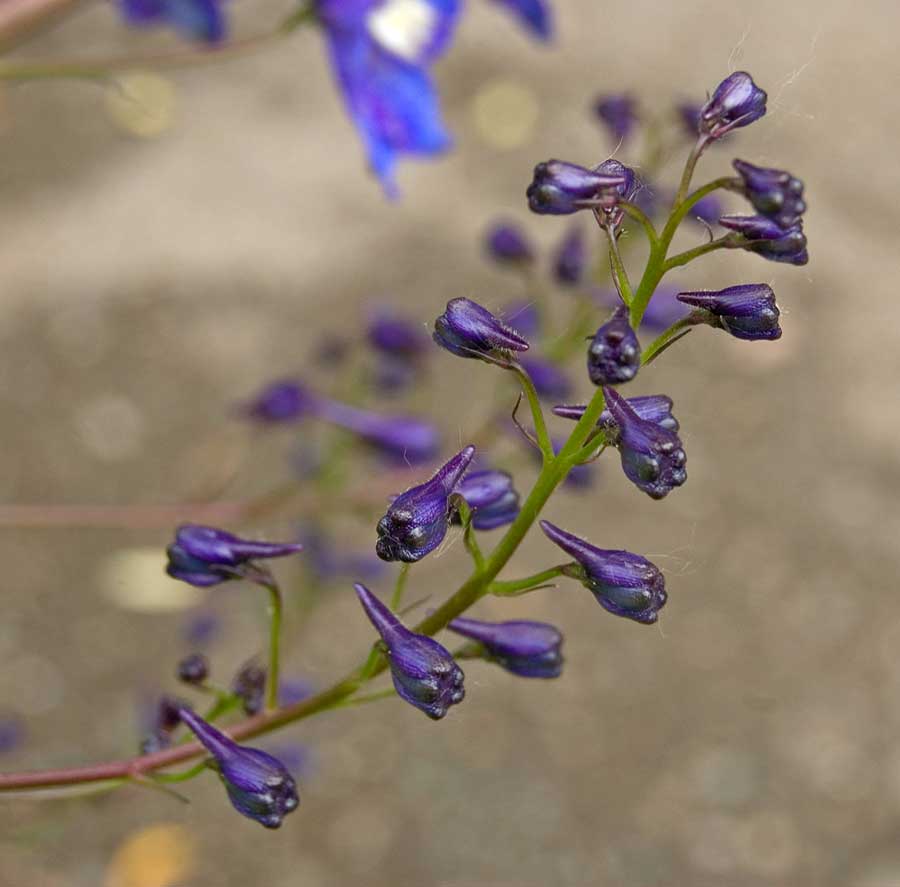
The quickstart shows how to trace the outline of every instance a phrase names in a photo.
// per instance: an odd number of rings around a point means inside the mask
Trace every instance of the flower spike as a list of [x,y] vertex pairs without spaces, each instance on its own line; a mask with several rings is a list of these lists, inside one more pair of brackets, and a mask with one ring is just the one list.
[[355,583],[354,588],[366,614],[378,632],[386,646],[394,686],[399,696],[434,720],[443,718],[450,707],[464,699],[464,674],[448,651],[439,643],[428,636],[416,634],[407,629],[389,609],[363,585]]

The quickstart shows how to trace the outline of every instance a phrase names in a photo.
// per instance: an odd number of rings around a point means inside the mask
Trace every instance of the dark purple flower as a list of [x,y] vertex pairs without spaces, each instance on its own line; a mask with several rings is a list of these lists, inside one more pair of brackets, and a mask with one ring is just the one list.
[[394,461],[412,465],[432,460],[440,445],[439,434],[435,426],[428,422],[414,417],[383,415],[360,409],[332,400],[323,401],[318,415],[322,419],[354,433],[366,443]]
[[766,112],[767,94],[756,85],[749,74],[741,70],[732,74],[720,83],[710,98],[700,111],[699,129],[713,139],[721,138],[733,129],[745,126],[762,117]]
[[497,4],[506,8],[514,14],[526,28],[536,37],[542,40],[549,40],[552,36],[553,25],[550,7],[545,0],[492,0]]
[[[672,399],[664,395],[647,395],[633,397],[625,399],[628,405],[641,419],[658,425],[664,429],[675,432],[680,428],[679,423],[672,413],[673,403]],[[586,405],[558,405],[553,408],[553,413],[558,416],[576,421],[580,420],[586,409]],[[597,425],[604,428],[615,429],[617,425],[608,409],[601,413]]]
[[640,368],[641,358],[641,351],[638,339],[628,320],[628,309],[620,304],[609,320],[599,328],[592,339],[587,352],[588,376],[594,385],[604,385],[624,383],[634,378]]
[[179,680],[185,683],[197,685],[204,683],[209,676],[210,666],[209,661],[206,656],[200,653],[192,653],[180,660],[177,666],[177,676]]
[[595,103],[594,110],[597,116],[607,128],[614,143],[624,143],[632,132],[638,120],[636,105],[635,101],[628,95],[609,95],[600,97]]
[[[513,486],[513,479],[507,472],[487,469],[470,473],[457,485],[454,491],[464,499],[472,512],[472,526],[478,530],[490,530],[514,521],[519,512],[519,496]],[[454,515],[454,520],[459,520],[458,515]]]
[[466,471],[475,453],[475,448],[469,445],[441,467],[431,479],[400,494],[391,504],[377,526],[376,554],[384,561],[416,562],[438,547],[445,537],[450,516],[450,497]]
[[534,250],[521,227],[509,222],[498,222],[488,230],[485,240],[486,249],[489,255],[498,262],[510,264],[518,264],[531,262],[534,258]]
[[614,445],[618,447],[624,472],[635,485],[654,499],[661,499],[674,488],[682,485],[687,477],[685,467],[686,457],[678,435],[655,422],[644,420],[614,388],[605,387],[606,406],[615,430]]
[[267,669],[258,663],[255,659],[251,659],[240,667],[232,680],[231,687],[231,692],[242,700],[242,706],[245,713],[251,716],[260,712],[264,704],[264,696],[267,678]]
[[227,791],[231,803],[238,812],[272,830],[281,826],[284,816],[296,809],[299,803],[295,781],[281,761],[262,750],[239,745],[187,708],[181,708],[181,718],[214,759],[215,767]]
[[543,398],[552,400],[567,397],[573,388],[571,380],[565,371],[555,363],[536,356],[529,356],[521,359],[520,363],[531,379],[539,396]]
[[464,697],[464,674],[448,651],[440,644],[428,636],[416,634],[407,629],[391,611],[363,585],[355,583],[354,587],[365,612],[386,645],[389,664],[395,689],[400,697],[435,720],[443,718],[451,705],[461,702]]
[[797,223],[806,209],[806,204],[803,198],[804,186],[802,181],[783,170],[758,167],[736,158],[732,164],[743,180],[743,192],[758,213],[774,221],[780,228],[789,228]]
[[781,337],[782,331],[779,325],[779,312],[773,290],[767,284],[749,284],[729,287],[719,291],[687,292],[680,293],[678,297],[681,302],[699,309],[706,322],[724,329],[737,338],[749,340],[774,340]]
[[222,0],[116,0],[126,22],[130,25],[141,26],[150,26],[168,24],[186,38],[209,43],[218,43],[226,37],[227,25]]
[[764,216],[747,216],[727,215],[720,218],[718,223],[730,230],[743,235],[743,240],[733,245],[756,253],[769,260],[797,265],[805,265],[808,261],[807,240],[803,230],[802,220],[787,228],[782,228],[774,221]]
[[240,406],[240,412],[250,419],[269,424],[293,422],[315,413],[320,403],[319,398],[303,385],[295,380],[279,380],[268,385],[249,401]]
[[457,298],[448,302],[444,313],[435,320],[433,338],[436,343],[459,357],[485,359],[491,362],[509,363],[509,352],[520,352],[529,349],[529,343],[516,331],[510,328],[499,318],[480,305],[466,298]]
[[643,624],[651,624],[657,621],[659,611],[667,601],[664,577],[657,567],[643,557],[624,550],[606,550],[598,548],[544,520],[539,523],[547,537],[578,562],[581,568],[579,578],[604,608],[615,615],[628,618]]
[[423,326],[396,313],[380,310],[370,319],[366,332],[367,339],[372,347],[387,355],[412,358],[422,354],[428,349],[429,339]]
[[675,109],[681,123],[686,133],[691,137],[696,138],[700,131],[701,115],[702,108],[699,104],[685,101],[678,104]]
[[267,543],[243,539],[225,531],[206,526],[186,524],[177,529],[174,543],[167,548],[168,561],[166,572],[172,577],[199,587],[211,586],[240,576],[241,569],[255,560],[287,556],[302,551],[302,545],[295,543]]
[[523,300],[506,305],[502,310],[500,317],[503,322],[513,328],[526,339],[537,338],[540,334],[540,318],[536,302]]
[[431,155],[447,150],[451,141],[442,121],[437,99],[428,68],[446,47],[452,35],[459,8],[458,0],[418,0],[414,5],[405,0],[317,0],[316,9],[318,18],[324,26],[333,67],[348,111],[364,143],[371,167],[390,196],[395,195],[394,168],[400,154]]
[[626,166],[612,157],[597,166],[595,172],[613,177],[621,177],[622,183],[606,192],[600,206],[604,214],[598,218],[603,220],[605,225],[614,229],[621,225],[624,215],[617,205],[619,201],[631,201],[640,191],[644,190],[643,184],[637,176],[632,168]]
[[561,648],[563,637],[559,630],[547,623],[523,620],[494,623],[459,617],[449,623],[448,629],[480,643],[484,649],[485,657],[512,673],[525,678],[556,678],[561,674],[563,662]]
[[587,244],[582,226],[575,224],[568,231],[559,245],[553,260],[553,269],[556,280],[563,285],[577,285],[582,279],[588,260],[588,253]]
[[560,215],[601,206],[605,195],[627,184],[626,176],[620,172],[607,172],[598,168],[593,170],[567,162],[553,159],[535,166],[533,180],[526,192],[530,209],[535,213]]

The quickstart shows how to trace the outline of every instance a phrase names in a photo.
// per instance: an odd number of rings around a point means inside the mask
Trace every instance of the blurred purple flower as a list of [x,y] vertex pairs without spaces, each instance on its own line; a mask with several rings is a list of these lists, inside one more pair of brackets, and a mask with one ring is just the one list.
[[183,36],[189,39],[211,43],[221,42],[226,37],[227,25],[222,0],[116,0],[119,8],[127,24],[137,26],[154,26],[164,24],[170,25]]

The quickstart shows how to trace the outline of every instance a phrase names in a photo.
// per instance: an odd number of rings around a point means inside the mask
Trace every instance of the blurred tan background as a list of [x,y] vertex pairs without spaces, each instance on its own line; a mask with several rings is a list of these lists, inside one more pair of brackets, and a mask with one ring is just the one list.
[[[657,628],[613,619],[571,583],[512,602],[485,602],[479,615],[552,619],[567,632],[567,670],[559,682],[525,682],[475,662],[468,666],[467,702],[437,725],[397,701],[322,716],[286,731],[313,751],[299,812],[271,835],[233,813],[213,777],[185,785],[191,806],[137,788],[83,801],[0,801],[0,884],[42,887],[328,887],[347,884],[460,887],[755,885],[894,887],[900,884],[900,609],[898,601],[900,312],[894,291],[898,221],[897,9],[895,3],[555,1],[559,36],[553,48],[535,47],[500,9],[471,0],[455,46],[436,72],[457,150],[439,162],[402,164],[402,202],[390,206],[364,171],[360,147],[338,101],[318,34],[306,32],[259,54],[150,81],[146,113],[128,111],[131,97],[91,83],[30,83],[0,94],[0,420],[3,432],[2,503],[173,502],[231,458],[240,436],[226,416],[231,403],[268,379],[304,367],[322,329],[356,328],[372,299],[403,306],[425,323],[452,297],[465,294],[494,306],[524,294],[520,282],[487,265],[479,252],[483,227],[498,214],[513,214],[544,245],[557,241],[565,223],[525,215],[523,194],[534,162],[553,156],[596,163],[612,150],[588,113],[595,94],[628,89],[654,112],[703,94],[734,68],[746,68],[770,94],[770,114],[703,161],[700,176],[722,175],[732,155],[790,169],[806,181],[811,264],[799,270],[746,255],[712,255],[678,278],[693,288],[770,281],[785,312],[780,343],[741,343],[702,329],[642,374],[640,392],[663,390],[674,398],[689,459],[690,482],[661,503],[627,485],[614,460],[604,461],[593,492],[554,498],[546,515],[601,545],[643,552],[667,570],[670,601]],[[138,696],[173,686],[191,590],[161,585],[156,560],[169,530],[32,530],[1,528],[0,714],[26,720],[25,742],[0,758],[2,770],[73,764],[133,753]],[[371,635],[346,584],[327,593],[288,652],[288,671],[321,686],[354,664]],[[169,45],[165,37],[131,35],[99,4],[33,43],[24,55],[74,55]],[[438,416],[450,447],[482,421],[469,396],[491,370],[436,355]],[[225,627],[208,651],[222,680],[255,648],[262,629],[252,595],[228,589],[212,602]],[[254,443],[237,492],[286,476],[287,434]],[[414,570],[411,598],[449,593],[465,565],[458,546]],[[520,575],[554,561],[551,547],[535,532],[506,575]],[[278,19],[283,4],[234,3],[242,32]],[[285,516],[252,529],[276,536],[292,529]],[[347,531],[356,546],[369,544],[371,531],[357,524]]]

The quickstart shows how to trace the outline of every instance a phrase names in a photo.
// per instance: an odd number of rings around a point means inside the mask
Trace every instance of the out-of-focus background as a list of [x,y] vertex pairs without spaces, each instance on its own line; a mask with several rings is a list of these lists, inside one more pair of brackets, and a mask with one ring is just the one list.
[[[469,664],[467,701],[438,724],[397,701],[333,713],[295,726],[266,744],[303,743],[302,807],[274,834],[235,814],[212,776],[185,785],[191,805],[137,787],[83,800],[1,800],[0,881],[5,887],[181,887],[383,885],[478,887],[709,885],[900,886],[900,606],[898,602],[900,309],[893,291],[898,226],[896,4],[554,1],[559,35],[552,47],[535,46],[498,6],[471,0],[455,45],[436,71],[456,150],[439,161],[401,166],[402,201],[389,205],[365,172],[359,144],[338,101],[319,35],[306,32],[258,54],[110,89],[93,83],[35,82],[0,93],[0,412],[4,459],[2,503],[172,503],[208,487],[244,459],[226,498],[244,497],[290,477],[287,452],[307,431],[248,439],[229,413],[234,402],[274,376],[305,371],[325,332],[356,333],[369,303],[392,304],[429,323],[449,298],[465,294],[493,307],[528,294],[521,281],[484,261],[479,241],[489,221],[507,214],[547,247],[565,231],[564,221],[527,215],[523,195],[534,162],[557,155],[589,165],[613,150],[589,112],[595,94],[628,90],[657,115],[680,99],[700,99],[733,69],[746,68],[770,94],[769,116],[708,153],[697,181],[726,173],[731,156],[790,169],[806,181],[811,262],[802,270],[746,254],[713,255],[678,276],[689,289],[763,280],[774,286],[785,315],[780,343],[747,343],[701,329],[643,373],[634,391],[672,395],[689,458],[690,482],[660,503],[640,495],[605,458],[591,490],[559,493],[546,516],[601,545],[641,551],[666,570],[671,600],[655,628],[613,618],[572,582],[515,601],[481,603],[478,615],[551,619],[567,632],[567,670],[558,682],[521,681],[487,665]],[[168,526],[97,529],[1,529],[0,718],[26,732],[0,759],[2,770],[74,764],[134,753],[141,701],[175,685],[171,670],[211,614],[220,627],[205,646],[222,681],[258,647],[263,627],[253,593],[230,588],[199,596],[159,575]],[[346,580],[326,590],[301,626],[303,582],[298,566],[276,565],[291,594],[289,674],[321,687],[356,662],[372,636]],[[406,402],[431,407],[451,449],[477,429],[489,407],[472,397],[492,379],[490,367],[435,353],[430,369],[438,394]],[[102,3],[76,14],[24,54],[73,56],[171,45],[165,36],[133,35]],[[459,545],[415,568],[410,599],[447,594],[465,567]],[[522,575],[559,559],[535,531],[505,575]],[[248,33],[285,12],[283,4],[234,4],[240,30]],[[245,528],[275,538],[295,531],[290,513]],[[349,547],[369,548],[371,527],[351,521],[339,526]]]

